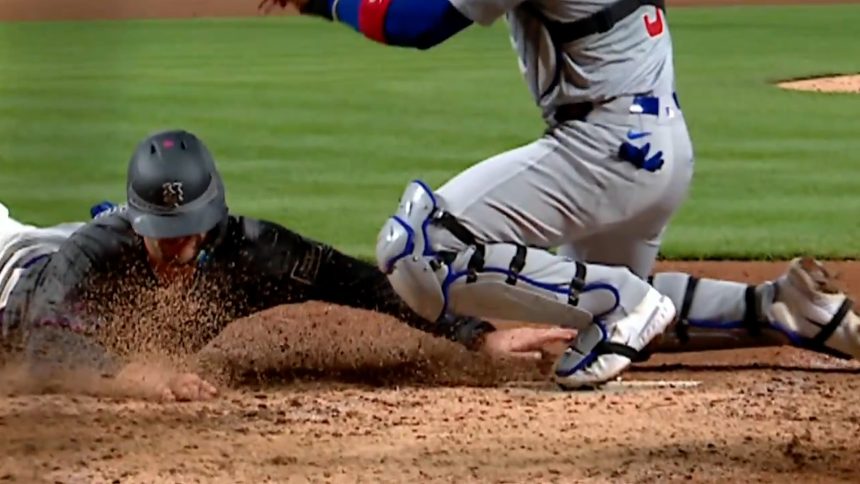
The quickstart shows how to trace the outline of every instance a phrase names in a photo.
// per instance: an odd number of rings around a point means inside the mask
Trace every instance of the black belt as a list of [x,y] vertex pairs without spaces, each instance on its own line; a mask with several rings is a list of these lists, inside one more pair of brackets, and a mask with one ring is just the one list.
[[594,108],[594,103],[590,102],[582,102],[580,103],[576,103],[561,105],[555,111],[554,118],[557,123],[564,123],[570,121],[584,121],[587,116]]

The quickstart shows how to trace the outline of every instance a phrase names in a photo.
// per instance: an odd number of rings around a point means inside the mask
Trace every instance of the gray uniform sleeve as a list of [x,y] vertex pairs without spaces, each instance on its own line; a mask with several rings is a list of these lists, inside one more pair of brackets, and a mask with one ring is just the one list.
[[450,0],[451,4],[463,15],[474,22],[484,26],[489,26],[497,19],[502,16],[508,11],[523,3],[523,0]]

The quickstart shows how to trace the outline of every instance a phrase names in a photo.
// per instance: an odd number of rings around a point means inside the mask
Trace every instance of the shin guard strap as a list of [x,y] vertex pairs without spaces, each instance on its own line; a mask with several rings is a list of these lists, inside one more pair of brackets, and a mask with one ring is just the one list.
[[699,282],[699,278],[690,275],[688,281],[685,291],[680,311],[678,315],[678,321],[675,330],[678,338],[683,344],[689,341],[688,327],[689,325],[687,320],[692,304],[695,291]]
[[821,331],[812,339],[812,343],[817,346],[824,347],[825,343],[840,325],[853,306],[853,301],[847,297],[838,310],[830,321],[822,327]]
[[526,261],[527,247],[523,245],[516,245],[516,252],[509,265],[509,272],[506,281],[507,284],[512,285],[516,284],[519,274],[525,266]]
[[745,291],[745,308],[743,320],[743,323],[751,335],[756,336],[760,335],[761,331],[761,322],[758,315],[756,296],[756,287],[753,285],[748,285]]
[[480,244],[475,247],[475,251],[468,263],[468,272],[466,282],[471,284],[477,280],[477,274],[483,270],[485,263],[485,253],[486,249],[484,245]]
[[585,287],[586,272],[586,268],[585,264],[579,261],[575,261],[576,268],[574,277],[571,281],[570,286],[568,301],[569,304],[574,306],[578,305],[579,299],[579,295]]
[[594,353],[598,355],[605,354],[616,354],[627,357],[631,360],[636,360],[638,356],[638,352],[633,348],[624,344],[602,341],[595,348]]
[[433,223],[447,230],[459,240],[466,245],[476,245],[477,242],[475,236],[454,216],[448,212],[441,212],[435,219]]

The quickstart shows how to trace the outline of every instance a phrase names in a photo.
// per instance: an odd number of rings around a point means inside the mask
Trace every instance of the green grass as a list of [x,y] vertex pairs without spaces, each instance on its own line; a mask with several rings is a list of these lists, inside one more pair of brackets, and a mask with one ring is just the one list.
[[[473,29],[428,53],[382,47],[345,28],[310,19],[256,18],[239,20],[219,20],[0,24],[0,198],[19,218],[42,224],[86,218],[90,204],[105,199],[122,200],[125,165],[136,142],[153,130],[179,126],[198,133],[212,148],[225,175],[230,205],[235,212],[276,220],[355,255],[370,257],[377,229],[393,208],[406,182],[417,176],[437,186],[466,167],[490,155],[527,142],[540,134],[542,124],[517,70],[504,25]],[[857,41],[858,6],[670,10],[679,87],[696,147],[697,171],[692,194],[667,233],[664,257],[785,257],[802,251],[825,257],[860,256],[860,120],[860,96],[784,92],[769,85],[772,80],[828,72],[860,72],[860,45]]]

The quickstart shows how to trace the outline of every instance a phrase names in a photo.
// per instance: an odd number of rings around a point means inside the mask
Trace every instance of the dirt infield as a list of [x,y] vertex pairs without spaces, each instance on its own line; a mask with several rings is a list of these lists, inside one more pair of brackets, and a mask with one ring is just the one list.
[[829,93],[849,93],[860,94],[860,75],[843,75],[837,76],[820,77],[782,82],[777,85],[784,89],[806,91]]
[[[0,376],[0,482],[209,482],[242,483],[285,482],[572,482],[786,482],[858,482],[860,409],[855,403],[860,386],[860,365],[787,348],[654,357],[627,374],[626,381],[701,381],[693,389],[635,389],[621,392],[562,394],[543,384],[537,371],[525,365],[490,365],[486,359],[372,313],[313,303],[281,308],[237,322],[201,352],[198,363],[223,386],[218,400],[206,403],[161,405],[111,397],[112,389],[77,380],[64,385],[99,393],[99,397],[57,394],[15,385],[13,375]],[[660,269],[690,271],[701,276],[728,277],[752,282],[774,277],[783,264],[707,262],[662,264]],[[855,263],[832,263],[845,287],[860,293],[860,274]]]
[[[224,382],[220,398],[212,403],[159,405],[111,398],[75,396],[35,395],[13,385],[13,374],[0,374],[0,482],[36,483],[145,482],[263,483],[268,482],[677,482],[857,482],[860,477],[860,405],[860,366],[788,348],[656,357],[627,374],[631,380],[697,380],[703,383],[694,389],[638,390],[624,393],[564,394],[539,388],[510,387],[507,381],[536,381],[540,377],[528,367],[490,365],[484,359],[375,314],[315,303],[279,309],[236,323],[203,351],[200,361]],[[0,0],[0,19],[34,19],[227,16],[255,14],[256,2],[228,0],[167,1],[93,0]],[[688,271],[698,275],[755,282],[776,276],[784,266],[779,263],[686,262],[661,264],[659,269]],[[855,262],[831,263],[850,292],[860,295],[860,268]],[[751,2],[674,0],[675,5]],[[755,3],[801,3],[793,0]]]

